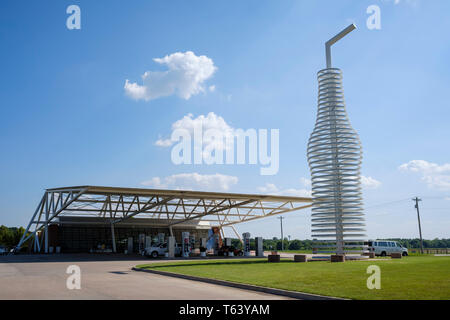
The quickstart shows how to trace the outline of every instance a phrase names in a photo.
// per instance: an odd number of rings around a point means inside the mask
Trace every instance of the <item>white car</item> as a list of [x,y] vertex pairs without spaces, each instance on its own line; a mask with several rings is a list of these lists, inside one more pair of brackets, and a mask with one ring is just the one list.
[[[154,258],[156,258],[160,256],[164,256],[167,251],[167,242],[163,244],[153,245],[150,247],[145,248],[142,252],[142,255],[148,256]],[[177,244],[175,244],[175,254],[176,256],[181,255],[181,247]]]
[[368,242],[369,250],[370,252],[374,252],[376,256],[385,256],[390,255],[393,253],[401,253],[403,257],[408,255],[408,249],[403,247],[398,243],[396,241],[384,240],[378,240],[374,241],[370,241]]

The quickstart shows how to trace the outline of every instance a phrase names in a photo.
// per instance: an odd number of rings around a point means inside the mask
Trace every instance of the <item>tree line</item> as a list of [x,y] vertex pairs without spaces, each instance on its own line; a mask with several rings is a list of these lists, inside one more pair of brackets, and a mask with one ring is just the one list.
[[[1,224],[0,229],[0,246],[11,248],[17,245],[25,231],[24,227],[7,227]],[[283,246],[285,250],[312,250],[313,246],[313,240],[288,240],[286,237],[283,241]],[[423,239],[423,244],[424,248],[450,248],[450,239],[442,239],[436,238],[432,240]],[[263,239],[263,246],[264,250],[281,250],[282,246],[282,240],[277,238],[273,238],[271,239]],[[420,238],[411,239],[391,238],[393,239],[384,239],[389,240],[396,241],[406,248],[420,248]],[[242,248],[241,242],[237,239],[232,239],[232,245],[237,248]],[[250,239],[250,246],[251,250],[255,250],[255,239]]]
[[[312,250],[314,246],[313,244],[313,240],[293,240],[283,239],[283,246],[284,250]],[[423,244],[424,248],[450,248],[450,239],[441,239],[437,238],[432,240],[428,240],[424,239]],[[282,243],[281,239],[274,238],[272,239],[263,239],[263,250],[282,250]],[[420,239],[410,239],[393,238],[384,240],[389,240],[396,241],[404,247],[409,248],[420,248]],[[232,239],[232,245],[238,248],[242,248],[241,242],[237,239]],[[254,239],[250,239],[250,246],[251,250],[255,250],[255,243]]]
[[0,246],[3,246],[9,248],[15,247],[17,245],[25,231],[26,230],[22,227],[7,227],[1,224],[0,229]]

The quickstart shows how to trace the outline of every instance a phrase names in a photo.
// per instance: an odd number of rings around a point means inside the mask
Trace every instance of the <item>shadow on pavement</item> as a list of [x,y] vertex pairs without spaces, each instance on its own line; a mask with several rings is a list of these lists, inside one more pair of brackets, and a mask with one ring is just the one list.
[[78,262],[101,261],[135,261],[137,260],[148,261],[148,259],[137,254],[133,255],[117,254],[18,254],[16,255],[12,255],[0,256],[0,263],[28,263],[57,262]]

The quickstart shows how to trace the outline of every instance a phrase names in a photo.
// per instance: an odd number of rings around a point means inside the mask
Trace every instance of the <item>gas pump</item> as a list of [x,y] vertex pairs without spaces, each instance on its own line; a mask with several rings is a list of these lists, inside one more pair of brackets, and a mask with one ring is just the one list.
[[246,232],[247,233],[243,233],[243,246],[244,256],[250,256],[250,233]]
[[163,244],[164,242],[165,234],[163,233],[158,233],[158,244]]
[[127,252],[128,254],[132,254],[133,252],[133,237],[128,237],[128,239],[127,244],[128,244],[127,248]]
[[151,238],[151,236],[145,236],[145,248],[151,247],[152,243]]
[[231,250],[232,244],[232,239],[230,238],[226,238],[224,239],[225,244],[225,248],[227,249],[228,256],[234,256],[234,252]]
[[195,248],[195,235],[190,235],[189,239],[190,245],[190,251],[193,252],[194,252]]
[[218,255],[218,254],[220,247],[220,235],[218,234],[214,234],[213,238],[214,240],[214,255]]
[[206,238],[200,238],[200,256],[202,257],[206,257],[207,240]]
[[256,237],[255,240],[255,253],[257,257],[264,257],[263,242],[263,238],[261,237]]
[[189,233],[190,232],[182,232],[182,253],[183,257],[189,257],[190,251]]
[[139,234],[139,240],[138,245],[139,253],[140,253],[144,252],[145,246],[146,237],[145,234]]
[[207,239],[205,238],[200,238],[200,247],[206,248],[207,246]]
[[218,255],[220,250],[222,246],[222,240],[220,234],[221,229],[218,227],[212,227],[210,231],[210,238],[212,243],[210,243],[211,248],[213,249],[214,255]]

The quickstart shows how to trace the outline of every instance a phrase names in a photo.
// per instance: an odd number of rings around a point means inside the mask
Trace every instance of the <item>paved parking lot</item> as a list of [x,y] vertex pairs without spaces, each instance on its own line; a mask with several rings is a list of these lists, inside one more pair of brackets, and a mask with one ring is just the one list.
[[[166,299],[170,300],[185,299],[193,299],[244,300],[287,299],[283,297],[193,281],[139,272],[131,271],[131,267],[148,261],[140,257],[96,255],[19,255],[15,256],[0,256],[0,299]],[[69,276],[66,272],[68,265],[78,265],[81,270],[81,290],[69,290],[65,284]]]

